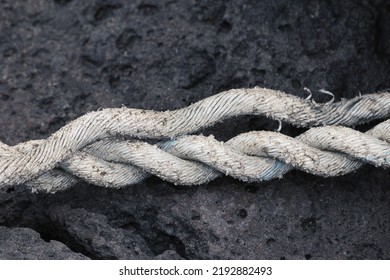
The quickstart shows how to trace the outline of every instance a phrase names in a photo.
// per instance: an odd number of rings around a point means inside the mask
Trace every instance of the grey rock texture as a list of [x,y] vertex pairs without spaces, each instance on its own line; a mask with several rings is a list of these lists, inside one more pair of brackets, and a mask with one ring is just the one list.
[[0,258],[3,259],[59,259],[81,260],[87,258],[81,254],[72,252],[70,249],[60,242],[53,240],[46,242],[40,238],[40,234],[29,228],[14,228],[10,229],[0,225]]
[[[129,107],[162,110],[178,108],[230,88],[261,86],[282,90],[304,98],[307,94],[302,88],[309,87],[316,102],[327,102],[329,97],[316,91],[323,88],[334,93],[337,100],[382,90],[390,86],[390,5],[386,0],[338,1],[269,1],[153,0],[119,1],[32,0],[24,2],[0,1],[0,140],[8,144],[46,137],[68,122],[92,110],[125,105]],[[7,226],[0,228],[0,258],[40,258],[53,259],[76,258],[111,259],[390,259],[390,171],[367,166],[355,173],[343,177],[323,179],[295,171],[281,179],[262,184],[247,184],[224,177],[204,186],[192,187],[178,187],[155,178],[121,190],[113,190],[82,184],[64,192],[51,195],[31,194],[23,185],[0,190],[0,225]],[[201,131],[205,135],[214,134],[217,139],[226,140],[239,133],[254,130],[273,130],[279,124],[264,118],[247,116],[235,118]],[[284,124],[281,132],[293,136],[304,131]],[[21,245],[31,246],[29,251],[20,251]],[[364,131],[370,124],[355,128]]]

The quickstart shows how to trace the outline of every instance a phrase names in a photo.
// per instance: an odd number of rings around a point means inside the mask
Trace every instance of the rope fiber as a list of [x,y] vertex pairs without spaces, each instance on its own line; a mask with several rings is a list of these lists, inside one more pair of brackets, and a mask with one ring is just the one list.
[[[0,187],[24,183],[34,191],[54,192],[68,188],[76,183],[81,179],[96,185],[118,188],[140,182],[152,174],[172,183],[184,185],[192,185],[206,183],[223,174],[245,181],[264,181],[282,177],[285,173],[294,168],[320,176],[338,176],[354,171],[365,163],[386,167],[390,167],[390,120],[383,122],[364,134],[344,126],[350,126],[390,117],[390,94],[387,92],[365,95],[332,103],[319,104],[277,91],[263,88],[235,89],[220,93],[178,110],[161,112],[127,108],[105,109],[87,114],[71,122],[46,139],[24,142],[12,147],[0,142]],[[212,137],[193,135],[186,135],[225,119],[240,115],[261,115],[302,127],[314,127],[295,138],[274,132],[254,131],[238,135],[225,143],[217,141]],[[155,145],[147,143],[148,139],[163,140]]]

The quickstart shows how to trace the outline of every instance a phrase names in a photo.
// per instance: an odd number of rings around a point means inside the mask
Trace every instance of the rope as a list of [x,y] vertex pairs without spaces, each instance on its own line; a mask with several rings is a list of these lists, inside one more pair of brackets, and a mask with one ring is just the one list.
[[[0,142],[0,186],[20,184],[26,183],[35,190],[42,189],[53,192],[69,187],[78,181],[78,177],[91,183],[118,188],[123,186],[140,182],[148,176],[153,174],[173,183],[187,185],[206,183],[224,173],[245,181],[262,181],[281,176],[293,167],[322,176],[335,176],[347,173],[358,168],[361,164],[359,160],[377,165],[388,166],[389,145],[380,138],[389,132],[386,122],[376,129],[378,135],[371,136],[343,127],[327,127],[313,128],[296,139],[272,132],[252,132],[240,135],[225,143],[221,143],[210,137],[196,136],[181,136],[211,125],[229,117],[247,114],[263,115],[299,126],[340,125],[352,125],[390,116],[390,93],[376,93],[334,103],[319,104],[277,91],[260,88],[230,90],[205,99],[185,108],[173,111],[159,112],[125,108],[115,109],[107,109],[87,114],[66,125],[46,140],[30,141],[11,147]],[[149,139],[164,139],[177,137],[177,139],[159,143],[158,147],[141,141],[132,141],[120,139],[122,137]],[[348,150],[349,144],[352,148],[356,146],[371,147],[370,150]],[[325,137],[332,134],[336,141]],[[317,146],[318,139],[322,146]]]
[[[138,183],[152,174],[175,184],[187,185],[204,184],[224,174],[229,175],[244,181],[265,181],[280,177],[293,168],[323,177],[343,175],[356,170],[365,163],[386,167],[390,167],[390,120],[387,120],[364,134],[346,127],[325,127],[313,128],[295,138],[274,132],[250,132],[241,134],[224,143],[216,140],[212,137],[198,136],[184,136],[154,145],[139,141],[108,139],[98,141],[88,146],[60,164],[63,169],[92,184],[116,188]],[[77,178],[55,169],[28,183],[33,189],[54,192],[71,186],[77,182]],[[23,143],[13,148],[2,146],[3,155],[7,152],[28,152],[43,140]]]

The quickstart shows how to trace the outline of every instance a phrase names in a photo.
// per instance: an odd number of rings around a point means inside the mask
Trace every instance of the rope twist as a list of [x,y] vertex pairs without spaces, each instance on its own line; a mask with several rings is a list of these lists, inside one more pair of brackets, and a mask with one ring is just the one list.
[[[69,123],[45,140],[37,140],[25,142],[12,147],[0,142],[0,186],[26,184],[34,191],[54,192],[68,188],[76,183],[81,179],[96,185],[118,188],[140,182],[152,174],[175,184],[187,185],[204,184],[223,174],[245,181],[265,181],[281,177],[287,172],[294,168],[320,176],[339,176],[356,170],[365,163],[386,167],[390,167],[390,120],[383,122],[364,134],[344,126],[351,126],[390,116],[390,94],[386,92],[360,96],[352,99],[333,103],[319,104],[274,90],[259,88],[230,90],[205,99],[184,108],[172,111],[160,112],[125,108],[101,110],[87,114]],[[261,115],[302,127],[314,127],[295,138],[274,132],[256,131],[241,134],[224,143],[216,140],[211,136],[187,135],[200,129],[231,117],[241,115]],[[151,139],[164,140],[154,145],[146,142]]]

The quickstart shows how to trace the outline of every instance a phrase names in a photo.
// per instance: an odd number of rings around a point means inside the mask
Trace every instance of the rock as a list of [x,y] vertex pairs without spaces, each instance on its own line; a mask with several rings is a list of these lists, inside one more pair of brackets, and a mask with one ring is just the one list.
[[88,259],[87,257],[81,254],[73,252],[66,246],[62,243],[54,240],[47,242],[41,239],[39,234],[33,230],[28,228],[7,228],[3,226],[0,226],[0,259],[7,259],[17,260],[24,259],[39,259],[43,260],[54,259],[59,259],[63,260],[68,259],[74,259],[79,260]]
[[53,208],[49,211],[51,219],[57,226],[58,229],[67,233],[71,239],[81,246],[95,258],[102,259],[149,259],[151,254],[147,244],[142,237],[128,230],[114,228],[109,225],[106,216],[90,213],[84,209],[68,209],[67,206],[62,208]]
[[172,250],[168,250],[163,253],[155,257],[155,259],[160,260],[183,260],[183,258],[178,255],[177,252],[176,252]]
[[[304,87],[311,88],[315,102],[329,102],[329,96],[316,92],[323,88],[334,93],[336,100],[379,91],[389,88],[390,74],[388,23],[390,12],[388,1],[380,0],[312,1],[308,4],[301,1],[227,1],[115,0],[101,1],[38,0],[25,3],[10,1],[0,3],[0,113],[0,141],[11,144],[32,139],[45,138],[68,122],[90,111],[101,108],[126,106],[136,108],[162,110],[179,108],[230,88],[261,86],[282,90],[297,96],[307,97]],[[46,244],[38,250],[21,251],[20,258],[62,258],[63,255],[50,253],[59,248],[58,240],[72,250],[67,256],[73,258],[82,255],[95,259],[318,259],[389,259],[390,249],[389,172],[373,167],[365,167],[355,173],[337,178],[319,178],[295,171],[281,179],[265,183],[248,184],[224,177],[207,185],[188,187],[175,186],[156,178],[149,179],[138,185],[119,190],[106,189],[81,183],[69,190],[51,195],[31,194],[25,185],[0,189],[0,224],[9,227],[3,231],[15,231],[12,238],[23,238],[27,227],[39,233],[46,242],[36,237],[25,241],[26,245]],[[275,130],[279,124],[264,118],[249,115],[228,120],[199,132],[223,141],[250,130]],[[283,123],[282,134],[296,135],[304,131]],[[14,258],[5,248],[1,246],[0,258]],[[356,127],[363,131],[373,125]]]

